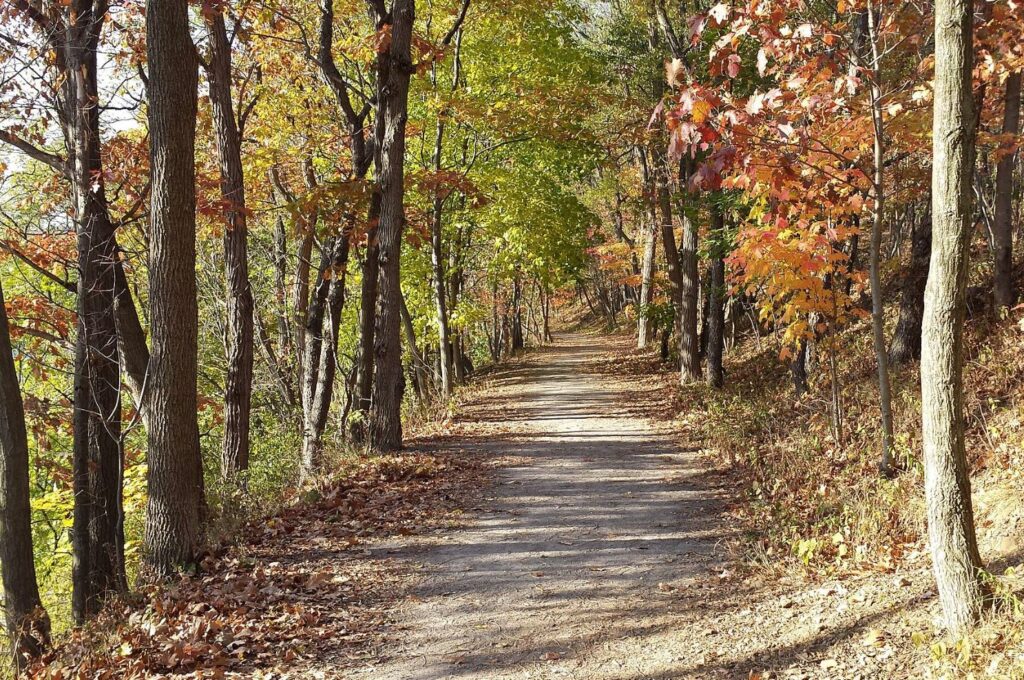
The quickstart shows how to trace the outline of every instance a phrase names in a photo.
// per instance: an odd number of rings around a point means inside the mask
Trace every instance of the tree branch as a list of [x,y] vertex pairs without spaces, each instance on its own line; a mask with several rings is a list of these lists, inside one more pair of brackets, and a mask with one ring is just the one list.
[[458,18],[454,24],[443,39],[441,44],[446,47],[450,45],[452,41],[461,28],[466,18],[471,1],[472,0],[463,0]]
[[68,179],[73,179],[71,169],[65,159],[55,154],[50,153],[38,148],[32,144],[8,131],[0,130],[0,141],[4,142],[16,148],[26,155],[33,159],[45,164],[57,171],[63,176]]

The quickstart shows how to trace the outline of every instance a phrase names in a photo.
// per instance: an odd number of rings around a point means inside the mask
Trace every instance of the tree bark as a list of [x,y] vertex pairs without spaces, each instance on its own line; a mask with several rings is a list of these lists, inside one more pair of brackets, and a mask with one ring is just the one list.
[[[724,383],[723,358],[725,327],[724,310],[725,286],[725,261],[720,255],[712,256],[710,264],[708,294],[709,309],[707,331],[706,381],[709,386],[716,388],[722,387]],[[724,226],[723,216],[718,208],[714,206],[712,216],[712,230],[721,231]]]
[[216,10],[207,20],[210,47],[209,86],[220,169],[220,188],[226,222],[223,236],[227,303],[226,345],[227,349],[227,370],[224,409],[224,435],[221,464],[222,474],[228,479],[248,469],[249,461],[253,368],[253,297],[249,279],[248,258],[248,236],[244,176],[241,154],[241,135],[235,116],[231,87],[232,56],[223,14]]
[[937,0],[935,7],[935,62],[933,158],[933,246],[925,298],[921,372],[926,504],[933,567],[947,629],[956,638],[969,631],[980,613],[984,597],[964,439],[963,388],[963,330],[966,311],[966,287],[969,262],[968,248],[972,229],[972,184],[975,128],[972,95],[972,3],[968,0]]
[[346,274],[350,250],[350,228],[345,233],[335,239],[324,249],[318,278],[309,312],[306,336],[309,340],[305,353],[303,398],[304,402],[302,472],[303,478],[307,479],[322,467],[322,440],[333,395],[333,387],[337,369],[337,350],[341,317],[345,299]]
[[152,176],[150,263],[151,336],[149,457],[147,518],[145,534],[145,560],[156,576],[169,577],[180,569],[193,569],[201,541],[202,467],[197,418],[197,380],[198,314],[195,268],[196,264],[195,133],[197,110],[197,60],[190,34],[187,0],[147,0],[146,19],[149,78],[149,118]]
[[120,362],[115,311],[116,264],[119,255],[109,214],[103,176],[98,98],[97,50],[107,8],[105,1],[79,0],[69,10],[76,16],[67,26],[63,60],[67,67],[71,138],[73,143],[74,183],[79,268],[77,306],[79,320],[76,344],[76,372],[73,456],[76,522],[73,526],[73,552],[77,567],[73,569],[73,616],[79,624],[98,612],[106,593],[126,588],[121,527],[121,483],[122,471],[121,438]]
[[925,289],[928,276],[932,244],[932,226],[930,212],[915,225],[912,235],[912,250],[911,261],[904,277],[901,287],[901,296],[899,316],[889,350],[889,362],[895,367],[920,358],[921,354],[921,339]]
[[415,0],[395,0],[389,19],[391,24],[391,43],[389,49],[379,56],[381,65],[378,83],[379,100],[378,139],[375,161],[381,194],[381,208],[378,236],[380,252],[379,310],[376,321],[374,352],[375,365],[373,395],[370,418],[371,444],[380,451],[393,451],[402,448],[401,408],[404,391],[404,374],[402,368],[400,314],[401,297],[400,280],[402,238],[404,230],[404,164],[409,86],[414,67],[411,58],[411,42],[415,13]]
[[700,365],[699,302],[698,243],[698,229],[696,223],[684,216],[683,221],[684,229],[682,246],[680,250],[680,267],[682,278],[682,290],[680,310],[680,336],[681,382],[684,385],[700,381],[701,372]]
[[425,361],[419,351],[412,319],[403,295],[401,303],[401,310],[403,330],[412,357],[413,371],[416,393],[421,403],[426,402],[428,394],[427,390],[428,378]]
[[671,287],[671,299],[676,310],[675,323],[677,328],[681,326],[682,315],[680,314],[683,286],[683,278],[680,257],[675,238],[670,183],[670,175],[666,153],[662,151],[655,150],[653,154],[656,165],[657,193],[661,232],[666,261],[667,272]]
[[[443,248],[443,212],[445,199],[439,186],[434,193],[431,220],[431,249],[434,291],[439,340],[441,391],[443,398],[451,397],[453,390],[453,377],[452,352],[447,304],[446,278]],[[442,164],[442,155],[445,130],[444,111],[438,114],[433,157],[432,161],[435,172],[440,172]]]
[[872,322],[874,346],[876,356],[881,416],[882,451],[879,469],[883,475],[893,475],[895,468],[892,457],[893,437],[891,388],[890,384],[887,349],[884,328],[884,302],[881,278],[881,246],[886,198],[884,190],[884,147],[885,141],[882,105],[880,53],[878,43],[877,27],[878,11],[869,4],[867,13],[872,57],[871,62],[870,87],[874,145],[874,176],[872,186],[874,201],[870,251],[870,278],[872,293]]
[[[370,207],[367,234],[367,252],[362,274],[361,308],[359,314],[359,350],[356,362],[356,379],[355,410],[360,416],[352,432],[352,438],[359,442],[366,438],[366,424],[371,404],[374,369],[374,327],[377,302],[378,272],[377,224],[380,213],[380,190],[375,185]],[[364,180],[376,155],[379,134],[384,130],[379,119],[375,131],[375,135],[368,144],[366,123],[371,110],[368,103],[357,113],[352,105],[348,83],[341,75],[334,58],[334,0],[321,0],[321,27],[317,52],[319,70],[333,93],[348,126],[352,157],[351,179],[359,181]],[[307,402],[313,405],[313,419],[320,410],[329,407],[333,393],[333,377],[331,383],[323,383],[323,393],[315,395]],[[342,235],[344,252],[339,254],[343,262],[343,268],[347,270],[351,240],[351,222],[348,231]],[[331,316],[331,323],[340,322],[341,310],[344,305],[344,278],[342,276],[337,313]],[[332,327],[328,334],[333,338],[334,358],[328,364],[337,364],[337,329]],[[318,458],[319,439],[323,434],[323,426],[319,426],[314,445],[314,452]],[[337,369],[327,366],[321,358],[321,371]],[[306,175],[312,181],[312,168],[310,164]],[[337,292],[332,287],[331,296]],[[325,423],[328,414],[324,411]]]
[[[993,230],[995,252],[993,290],[996,307],[1011,307],[1015,299],[1012,282],[1013,258],[1013,178],[1016,153],[1001,157],[998,163],[996,179],[995,212]],[[1002,133],[1008,135],[1017,135],[1019,131],[1021,88],[1021,71],[1016,71],[1007,78],[1004,103],[1004,112]]]
[[29,464],[29,453],[22,397],[14,359],[2,289],[0,285],[0,574],[2,578],[5,621],[17,667],[22,669],[27,662],[40,656],[50,643],[50,621],[40,599],[34,562],[31,521]]
[[648,200],[647,221],[644,238],[645,245],[642,266],[640,303],[641,307],[638,311],[638,348],[643,349],[649,345],[653,338],[653,325],[649,317],[649,308],[653,301],[654,287],[654,279],[658,226],[658,222],[655,204],[655,198],[652,194]]
[[806,394],[809,388],[808,381],[807,363],[808,345],[807,340],[801,340],[797,348],[791,363],[791,371],[796,398],[799,399]]

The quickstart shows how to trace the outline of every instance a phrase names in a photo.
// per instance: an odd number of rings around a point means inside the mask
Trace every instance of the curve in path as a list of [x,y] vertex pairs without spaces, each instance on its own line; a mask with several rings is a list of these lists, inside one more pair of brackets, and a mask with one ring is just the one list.
[[671,427],[624,414],[629,391],[617,378],[594,371],[595,364],[608,356],[600,337],[566,335],[519,368],[500,372],[497,383],[499,398],[469,406],[471,417],[510,429],[509,436],[485,437],[458,445],[521,458],[521,464],[501,470],[496,487],[480,513],[453,534],[381,548],[395,557],[420,562],[424,577],[415,594],[397,614],[401,634],[385,660],[356,674],[378,680],[498,680],[508,678],[585,678],[589,680],[689,677],[695,663],[663,643],[665,634],[697,613],[701,598],[677,597],[721,564],[715,548],[722,538],[721,501],[698,480],[702,471],[694,453],[683,452]]

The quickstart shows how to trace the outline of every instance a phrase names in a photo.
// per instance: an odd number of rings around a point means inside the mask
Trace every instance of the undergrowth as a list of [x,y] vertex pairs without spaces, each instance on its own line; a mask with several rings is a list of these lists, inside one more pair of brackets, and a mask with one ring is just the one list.
[[[864,321],[846,330],[836,357],[842,390],[843,440],[836,440],[830,399],[831,387],[823,356],[814,371],[809,394],[797,399],[787,366],[779,358],[779,346],[772,337],[746,338],[726,355],[727,386],[718,392],[701,386],[683,387],[681,397],[688,406],[682,417],[707,453],[737,474],[744,501],[737,509],[748,528],[742,552],[752,567],[799,572],[812,579],[928,566],[921,452],[919,365],[915,363],[892,370],[898,476],[890,480],[880,476],[880,412],[870,328]],[[1024,524],[1019,501],[1024,486],[1022,446],[1024,434],[1018,405],[1024,393],[1024,317],[1019,309],[1003,318],[982,314],[968,321],[964,393],[968,450],[979,539],[984,559],[1002,591],[996,610],[974,636],[954,643],[928,632],[915,642],[935,660],[938,676],[1024,677],[1024,617],[1018,600],[1006,594],[1022,555]],[[890,330],[897,310],[891,310]]]

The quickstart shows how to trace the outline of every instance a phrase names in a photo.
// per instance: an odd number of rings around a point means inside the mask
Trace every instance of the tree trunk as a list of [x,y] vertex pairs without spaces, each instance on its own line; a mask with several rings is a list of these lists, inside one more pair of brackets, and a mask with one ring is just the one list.
[[427,389],[428,381],[427,366],[418,348],[415,332],[412,321],[404,296],[401,302],[401,310],[403,330],[412,357],[413,373],[415,380],[415,388],[418,399],[423,403],[427,402],[428,393]]
[[344,234],[332,240],[323,250],[317,281],[309,311],[306,331],[307,345],[303,353],[305,358],[303,374],[303,447],[301,470],[304,479],[308,479],[322,467],[322,440],[333,395],[333,389],[337,368],[337,350],[341,317],[345,299],[346,273],[349,258],[351,229],[347,229]]
[[241,136],[235,116],[231,88],[232,56],[223,14],[219,10],[206,20],[210,43],[209,86],[220,169],[220,187],[226,221],[224,233],[225,271],[227,299],[227,322],[226,327],[227,369],[224,410],[224,434],[221,469],[224,477],[231,478],[248,469],[253,369],[253,300],[248,271],[248,238],[244,178],[241,154]]
[[146,333],[138,314],[138,310],[130,289],[124,266],[123,256],[119,256],[115,263],[115,304],[116,326],[125,376],[132,392],[136,407],[141,413],[144,423],[147,418],[145,404],[147,388],[147,378],[150,355]]
[[797,348],[791,363],[791,370],[796,398],[799,399],[806,394],[809,388],[808,381],[807,363],[808,345],[807,340],[801,340]]
[[662,146],[662,150],[655,149],[653,153],[656,166],[657,195],[662,239],[665,253],[667,272],[671,287],[670,299],[677,312],[675,316],[675,324],[678,328],[681,323],[681,316],[678,312],[680,307],[683,285],[683,276],[681,268],[680,256],[676,243],[673,220],[673,215],[670,185],[670,174],[667,157]]
[[899,317],[889,350],[889,361],[895,367],[920,358],[921,354],[921,338],[925,288],[927,282],[932,244],[932,226],[930,212],[914,226],[912,237],[912,258],[902,283]]
[[0,285],[0,576],[2,580],[5,623],[18,668],[23,668],[27,661],[37,658],[49,646],[50,622],[40,598],[35,570],[32,537],[30,497],[29,454],[23,404],[13,353],[2,289]]
[[146,17],[149,78],[149,118],[152,178],[150,225],[150,284],[152,352],[150,365],[148,506],[145,536],[145,560],[157,576],[170,576],[182,568],[193,569],[201,541],[202,467],[197,418],[197,375],[198,317],[196,277],[195,170],[194,150],[197,107],[197,61],[189,29],[188,0],[147,0]]
[[894,474],[894,464],[892,458],[893,435],[891,391],[888,364],[888,358],[884,327],[884,301],[881,278],[881,245],[885,211],[884,172],[885,165],[884,152],[885,139],[882,106],[880,53],[878,43],[877,26],[878,10],[868,6],[868,20],[872,59],[870,87],[874,145],[874,169],[873,188],[874,202],[870,252],[870,278],[872,293],[872,325],[878,377],[882,433],[882,450],[879,468],[883,475]]
[[97,49],[106,11],[105,3],[82,2],[75,6],[77,17],[67,30],[65,53],[73,100],[71,128],[73,142],[74,186],[79,267],[77,309],[79,319],[76,346],[77,369],[74,396],[74,463],[76,518],[73,546],[77,568],[73,569],[73,616],[79,624],[98,611],[106,594],[126,587],[121,526],[121,479],[122,475],[120,365],[115,306],[117,246],[109,216],[103,176],[99,114]]
[[[1012,283],[1013,257],[1013,178],[1016,154],[1008,154],[999,159],[997,168],[995,204],[995,217],[993,227],[995,251],[993,290],[996,307],[1011,307],[1014,302],[1014,293]],[[1016,71],[1009,76],[1006,83],[1003,123],[1002,132],[1007,135],[1017,135],[1019,130],[1021,90],[1021,71]]]
[[367,243],[363,263],[360,305],[360,327],[356,405],[355,410],[357,417],[352,431],[353,439],[358,443],[366,440],[369,415],[372,404],[372,392],[374,377],[374,355],[376,312],[379,283],[379,257],[378,228],[380,197],[379,191],[375,191],[370,216],[370,227],[367,233]]
[[684,230],[682,246],[680,253],[680,266],[682,286],[682,292],[680,308],[680,336],[681,382],[684,385],[697,382],[701,375],[700,362],[699,303],[698,240],[698,229],[696,223],[684,216]]
[[967,0],[937,0],[935,14],[935,74],[933,154],[933,246],[925,299],[921,372],[926,504],[933,566],[946,625],[953,637],[962,637],[978,618],[984,597],[980,557],[976,541],[969,475],[965,453],[962,374],[964,349],[963,342],[970,235],[972,230],[972,184],[975,128],[972,95],[972,3]]
[[638,347],[642,349],[646,348],[653,338],[653,325],[649,317],[649,308],[653,301],[654,289],[654,280],[658,226],[658,222],[655,204],[655,198],[652,194],[649,198],[648,204],[644,256],[642,266],[641,290],[640,303],[641,307],[638,311]]
[[371,443],[380,451],[395,451],[402,447],[401,407],[404,390],[404,374],[402,368],[400,313],[401,296],[400,281],[402,239],[404,228],[404,164],[409,86],[414,67],[411,60],[411,42],[415,13],[415,0],[395,0],[391,14],[391,43],[388,51],[380,55],[378,132],[375,162],[381,194],[381,210],[378,232],[380,254],[379,309],[376,321],[374,352],[375,365],[370,423]]
[[[437,187],[433,200],[433,211],[431,217],[431,246],[434,292],[438,329],[441,375],[441,393],[444,398],[452,396],[453,386],[452,379],[453,367],[447,303],[445,265],[443,249],[443,212],[445,200]],[[440,112],[437,124],[433,160],[433,165],[436,172],[441,171],[443,143],[445,131],[444,112]]]
[[[712,387],[719,388],[724,384],[723,359],[725,326],[724,312],[725,284],[725,264],[722,256],[714,256],[710,263],[708,296],[709,308],[707,334],[706,382]],[[712,213],[712,230],[721,231],[724,225],[723,216],[717,206]]]

